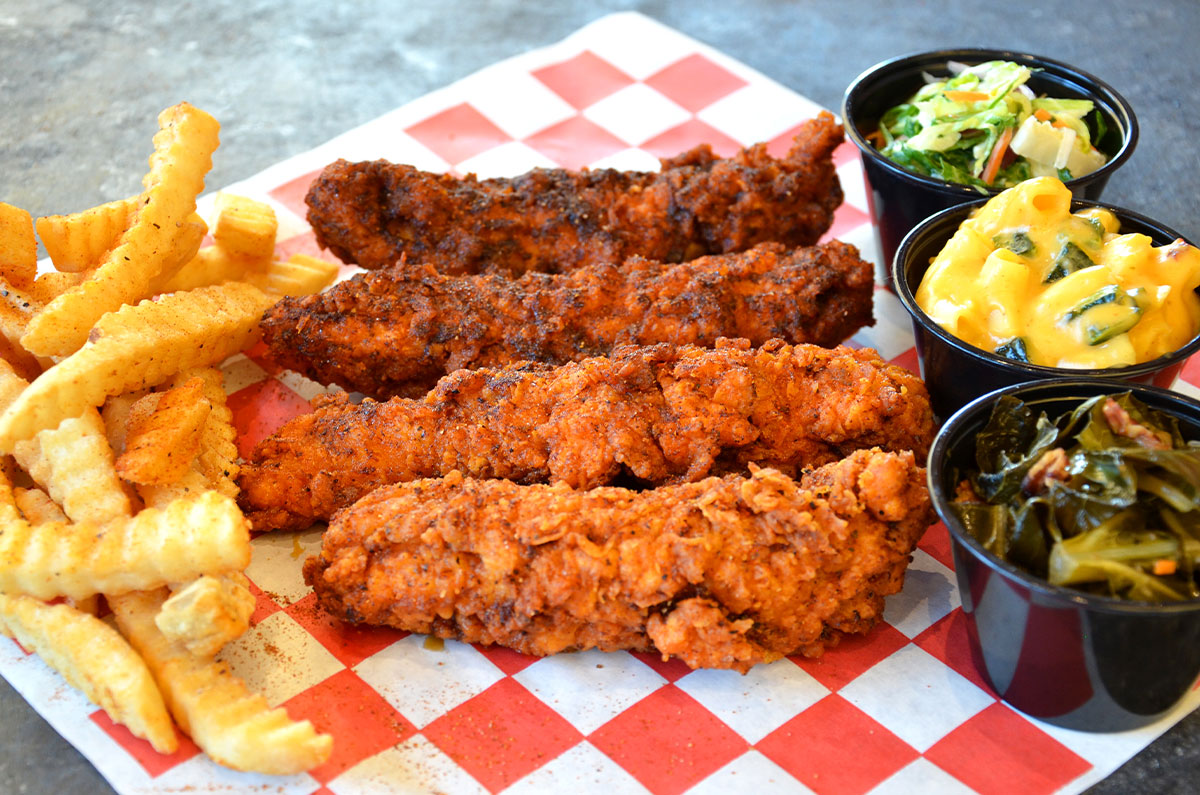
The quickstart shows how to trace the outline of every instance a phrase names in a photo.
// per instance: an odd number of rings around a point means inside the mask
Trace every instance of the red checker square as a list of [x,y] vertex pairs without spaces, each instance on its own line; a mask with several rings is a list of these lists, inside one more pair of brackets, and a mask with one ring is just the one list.
[[957,608],[912,639],[914,644],[921,648],[989,694],[996,695],[976,666],[971,654],[967,629],[968,618],[961,608]]
[[859,156],[859,152],[857,147],[852,141],[846,140],[835,149],[832,154],[832,160],[835,168],[839,168],[847,163],[857,160]]
[[524,143],[564,168],[577,169],[627,148],[627,144],[603,128],[583,117],[578,115],[544,129],[525,139]]
[[844,635],[836,646],[828,650],[819,658],[808,658],[797,655],[788,658],[829,689],[836,691],[848,684],[864,672],[906,645],[909,639],[892,626],[881,622],[866,635]]
[[1055,792],[1090,769],[1089,763],[1005,705],[996,703],[966,721],[925,752],[924,757],[983,795],[1018,792],[1030,795]]
[[271,197],[301,218],[305,218],[307,213],[307,206],[305,200],[310,184],[322,172],[318,170],[300,176],[267,192]]
[[264,591],[251,581],[249,587],[256,600],[255,608],[250,619],[251,627],[256,625],[283,608],[274,599],[272,595]]
[[590,742],[657,795],[670,795],[685,791],[746,751],[748,743],[697,701],[674,685],[667,685],[658,689],[602,726],[589,737]]
[[535,70],[531,74],[576,109],[581,110],[635,82],[632,77],[590,51],[585,50],[571,59]]
[[660,653],[652,652],[631,652],[633,656],[651,668],[668,682],[673,683],[687,674],[691,673],[693,669],[677,658],[671,657],[665,660]]
[[1195,386],[1200,386],[1200,355],[1193,355],[1183,363],[1182,369],[1179,375],[1181,379]]
[[314,592],[286,607],[286,612],[302,626],[336,658],[348,667],[352,667],[408,635],[408,632],[386,627],[358,626],[338,620],[320,607]]
[[894,364],[909,370],[914,373],[919,375],[920,371],[919,358],[915,347],[907,350],[903,353],[891,359],[889,363]]
[[700,54],[696,53],[677,61],[644,80],[645,84],[655,89],[694,114],[725,96],[747,85],[746,81]]
[[279,255],[286,258],[296,254],[305,254],[337,263],[337,259],[333,255],[321,248],[316,239],[315,231],[310,230],[292,236],[282,241],[277,242],[276,249]]
[[244,351],[245,355],[261,367],[268,373],[272,375],[276,375],[285,369],[276,363],[271,356],[270,348],[265,341],[260,340],[252,346]]
[[429,117],[404,131],[451,164],[455,164],[502,144],[510,142],[512,138],[471,105],[467,103],[462,103]]
[[843,203],[835,210],[831,228],[821,237],[821,242],[836,239],[849,232],[871,222],[870,218],[866,213],[847,203]]
[[656,136],[641,144],[640,148],[660,158],[672,157],[703,143],[708,143],[719,157],[732,157],[742,148],[739,142],[700,120],[693,118]]
[[1151,380],[1153,385],[1163,388],[1170,388],[1183,369],[1183,364],[1179,363],[1166,367],[1154,374]]
[[236,441],[240,456],[248,459],[255,444],[271,435],[290,419],[310,411],[309,403],[292,390],[274,378],[268,378],[229,395],[228,404],[233,416],[233,424],[238,433]]
[[512,676],[518,673],[534,663],[540,658],[522,653],[500,646],[488,646],[480,644],[471,644],[478,651],[507,675]]
[[490,791],[497,792],[556,758],[583,739],[581,734],[567,721],[514,680],[506,677],[475,697],[470,699],[425,727],[422,734]]
[[97,710],[88,717],[138,762],[151,778],[155,778],[200,753],[200,749],[186,735],[176,731],[179,747],[173,754],[162,754],[156,751],[148,741],[134,736],[125,726],[114,723],[103,710]]
[[819,795],[857,795],[869,790],[917,758],[918,754],[913,748],[837,694],[831,694],[780,727],[757,744],[757,749]]
[[416,728],[391,706],[388,702],[352,671],[344,670],[288,700],[284,705],[292,719],[309,719],[318,731],[331,734],[336,738],[330,759],[308,772],[319,782],[325,783],[362,761],[401,742],[416,733]]
[[924,535],[918,543],[918,548],[927,553],[936,560],[949,568],[954,569],[952,549],[949,532],[944,523],[940,521],[929,527]]

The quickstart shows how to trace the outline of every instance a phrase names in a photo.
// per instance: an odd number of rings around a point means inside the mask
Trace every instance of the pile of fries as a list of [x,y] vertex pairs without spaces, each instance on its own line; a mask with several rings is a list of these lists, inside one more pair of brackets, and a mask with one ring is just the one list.
[[[276,218],[270,205],[237,196],[217,196],[212,234],[195,209],[218,142],[219,125],[210,115],[183,102],[161,113],[142,193],[74,214],[37,218],[11,205],[0,203],[0,572],[0,630],[37,654],[112,718],[165,754],[177,749],[176,725],[214,760],[237,770],[290,775],[326,761],[333,740],[255,695],[215,657],[224,644],[246,631],[255,602],[243,572],[251,560],[250,527],[236,504],[237,451],[219,363],[258,341],[261,314],[281,296],[317,292],[335,279],[337,266],[307,256],[275,261]],[[38,275],[37,238],[41,240],[56,270]]]

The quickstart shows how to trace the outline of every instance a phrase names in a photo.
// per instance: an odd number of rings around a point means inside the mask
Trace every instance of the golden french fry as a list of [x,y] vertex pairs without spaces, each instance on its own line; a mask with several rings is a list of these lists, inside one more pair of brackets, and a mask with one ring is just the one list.
[[10,452],[16,443],[46,428],[55,427],[64,419],[81,415],[88,407],[101,405],[107,397],[157,384],[178,370],[215,364],[255,343],[260,336],[260,315],[276,300],[251,285],[235,282],[222,285],[166,295],[118,310],[103,317],[92,333],[92,339],[81,349],[45,372],[31,384],[0,418],[0,452]]
[[46,600],[62,596],[77,599],[97,593],[117,594],[132,590],[154,588],[167,583],[188,581],[206,573],[221,573],[243,570],[249,563],[251,553],[248,524],[233,500],[211,491],[177,500],[162,509],[145,509],[132,518],[122,518],[103,524],[85,522],[74,524],[51,523],[33,526],[19,518],[7,524],[0,538],[0,592],[23,594]]
[[163,292],[176,291],[166,289],[167,285],[173,282],[174,278],[183,267],[196,258],[208,230],[206,224],[198,214],[193,213],[182,225],[172,244],[172,251],[163,264],[162,270],[151,281],[147,293],[153,295]]
[[89,276],[91,272],[75,272],[71,273],[55,271],[39,274],[30,290],[28,295],[42,308],[60,295],[82,283]]
[[169,640],[158,630],[154,620],[167,596],[166,588],[149,593],[130,593],[110,598],[110,603],[121,631],[142,656],[155,678],[171,713],[181,728],[214,760],[233,769],[277,775],[295,774],[315,767],[328,759],[332,749],[332,736],[317,733],[310,721],[292,721],[283,708],[271,709],[264,696],[251,693],[242,681],[229,673],[227,665],[195,656]]
[[273,257],[278,226],[275,211],[269,204],[246,197],[221,192],[216,199],[217,218],[214,224],[213,237],[219,247],[232,256],[261,261],[269,260]]
[[129,428],[125,443],[125,449],[116,462],[117,473],[126,481],[146,485],[164,485],[177,481],[187,472],[200,449],[202,433],[211,408],[203,393],[203,380],[195,377],[185,384],[157,394],[154,410]]
[[266,262],[249,260],[229,253],[215,245],[201,248],[196,255],[161,286],[161,292],[170,292],[194,289],[236,280],[246,280],[266,267]]
[[33,296],[30,291],[17,288],[0,275],[0,336],[21,350],[25,350],[20,342],[31,320],[45,305]]
[[136,736],[146,739],[160,753],[173,753],[178,747],[178,739],[163,699],[146,664],[116,629],[94,617],[64,604],[48,605],[30,597],[0,594],[0,632],[16,639],[27,649],[33,651],[89,699],[104,710],[114,722],[124,725]]
[[[130,423],[133,407],[138,404],[140,400],[148,394],[146,390],[137,390],[117,395],[111,396],[105,402],[101,411],[101,416],[104,423],[106,436],[114,455],[120,455],[125,450],[125,441]],[[0,402],[0,407],[6,405]]]
[[107,252],[113,248],[134,217],[140,194],[103,204],[78,213],[38,217],[36,222],[37,234],[58,271],[75,273],[95,268]]
[[11,341],[0,334],[0,359],[27,381],[35,380],[43,371],[42,364],[38,359],[30,354],[17,342]]
[[337,265],[308,255],[295,254],[286,261],[277,261],[270,264],[265,272],[248,274],[246,280],[268,293],[280,296],[298,296],[316,293],[328,286],[336,279],[339,269]]
[[242,635],[249,627],[249,621],[255,607],[255,599],[248,586],[248,581],[241,572],[218,576],[204,575],[173,591],[155,618],[156,627],[170,640],[183,645],[190,653],[207,658],[213,657],[229,642]]
[[178,228],[195,210],[195,198],[203,189],[205,175],[211,167],[211,156],[218,143],[219,124],[211,116],[184,102],[166,110],[159,116],[160,130],[154,137],[155,152],[150,159],[151,170],[145,178],[146,190],[139,199],[129,225],[90,278],[58,296],[31,320],[21,344],[29,351],[43,356],[67,356],[87,342],[90,330],[103,315],[148,296],[151,284],[169,258]]
[[19,488],[14,488],[13,493],[16,504],[26,520],[32,524],[39,524],[53,522],[65,523],[70,520],[60,506],[51,499],[49,495],[40,489],[34,488],[29,489]]
[[0,276],[7,282],[20,289],[27,289],[32,283],[37,271],[37,243],[34,235],[32,218],[27,211],[0,201]]

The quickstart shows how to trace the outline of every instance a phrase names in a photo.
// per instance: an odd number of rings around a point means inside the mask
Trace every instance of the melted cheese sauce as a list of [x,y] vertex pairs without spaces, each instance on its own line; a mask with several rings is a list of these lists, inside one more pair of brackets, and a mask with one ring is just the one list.
[[994,197],[961,225],[929,267],[916,294],[917,303],[940,327],[973,346],[1034,364],[1075,368],[1099,368],[1128,365],[1153,359],[1181,347],[1200,331],[1200,299],[1194,291],[1200,284],[1200,251],[1181,240],[1156,248],[1145,234],[1119,234],[1117,217],[1105,209],[1090,209],[1070,214],[1071,192],[1056,178],[1044,177],[1029,180]]

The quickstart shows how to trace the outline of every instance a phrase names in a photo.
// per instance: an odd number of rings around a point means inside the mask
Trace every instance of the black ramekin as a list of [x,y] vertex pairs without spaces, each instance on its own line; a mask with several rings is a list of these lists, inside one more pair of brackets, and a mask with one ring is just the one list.
[[[1085,369],[1052,367],[1018,362],[975,347],[955,337],[936,323],[916,305],[915,294],[932,260],[971,212],[986,203],[987,199],[977,199],[939,212],[922,222],[904,238],[893,260],[891,271],[895,291],[911,318],[921,373],[929,390],[934,414],[942,420],[979,395],[1004,386],[1040,379],[1068,377],[1093,377],[1111,380],[1152,383],[1167,387],[1173,382],[1187,358],[1200,349],[1200,333],[1176,351],[1145,362],[1123,367]],[[1086,200],[1074,199],[1071,205],[1071,213],[1089,207],[1103,207],[1113,212],[1120,221],[1120,233],[1146,233],[1158,247],[1183,238],[1179,233],[1137,213],[1121,208]]]
[[1087,72],[1045,57],[1006,50],[965,48],[930,51],[897,57],[872,66],[853,81],[843,96],[842,117],[846,133],[861,151],[868,201],[885,269],[906,233],[922,220],[943,209],[981,197],[978,189],[916,174],[888,160],[864,137],[878,129],[878,119],[889,109],[911,97],[924,83],[923,72],[939,77],[948,76],[947,62],[956,61],[971,65],[992,60],[1010,61],[1038,69],[1027,84],[1034,92],[1056,98],[1090,98],[1106,120],[1106,135],[1093,143],[1110,158],[1099,170],[1065,183],[1076,198],[1098,200],[1111,174],[1130,157],[1138,140],[1138,124],[1131,105],[1109,85]]
[[1054,418],[1095,395],[1132,390],[1137,400],[1177,418],[1186,439],[1200,439],[1200,403],[1174,392],[1151,386],[1120,384],[1105,379],[1076,378],[1020,384],[984,395],[955,413],[939,430],[928,457],[928,481],[935,509],[951,534],[955,568],[973,659],[979,671],[1002,698],[1021,712],[1056,725],[1087,731],[1120,731],[1148,724],[1160,718],[1185,696],[1200,676],[1200,599],[1171,603],[1130,602],[1051,585],[991,555],[958,521],[949,508],[957,483],[975,463],[975,438],[987,421],[997,398],[1009,394]]

